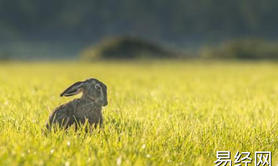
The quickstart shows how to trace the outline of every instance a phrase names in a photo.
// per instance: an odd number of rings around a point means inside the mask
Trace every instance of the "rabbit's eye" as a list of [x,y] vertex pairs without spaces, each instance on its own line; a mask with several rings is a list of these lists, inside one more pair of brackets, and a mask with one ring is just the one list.
[[95,87],[95,89],[100,90],[101,90],[101,88],[99,84],[96,84]]

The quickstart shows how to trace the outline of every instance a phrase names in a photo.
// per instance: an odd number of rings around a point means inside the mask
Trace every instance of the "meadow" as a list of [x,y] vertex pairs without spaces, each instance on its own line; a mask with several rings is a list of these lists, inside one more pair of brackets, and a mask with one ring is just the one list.
[[[79,165],[196,165],[204,166],[213,165],[216,160],[216,152],[223,150],[231,151],[231,161],[237,152],[251,152],[252,164],[254,165],[254,151],[272,151],[273,165],[278,163],[278,113],[278,64],[271,62],[242,62],[232,61],[228,62],[214,61],[163,61],[139,62],[125,61],[117,62],[110,61],[108,62],[83,63],[65,62],[9,62],[0,64],[0,165],[49,165],[53,166],[58,165],[72,166]],[[108,106],[103,109],[104,119],[104,127],[91,133],[69,131],[45,132],[44,127],[50,113],[57,106],[79,96],[64,98],[58,97],[61,92],[74,82],[86,79],[91,77],[97,78],[105,83],[108,88]]]

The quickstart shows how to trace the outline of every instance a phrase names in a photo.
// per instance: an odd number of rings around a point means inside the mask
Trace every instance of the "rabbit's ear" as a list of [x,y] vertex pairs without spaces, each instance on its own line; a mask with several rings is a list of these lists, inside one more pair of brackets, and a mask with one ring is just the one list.
[[60,94],[61,98],[63,96],[72,96],[77,94],[81,92],[82,91],[82,87],[84,84],[84,82],[77,82],[75,83],[69,87]]

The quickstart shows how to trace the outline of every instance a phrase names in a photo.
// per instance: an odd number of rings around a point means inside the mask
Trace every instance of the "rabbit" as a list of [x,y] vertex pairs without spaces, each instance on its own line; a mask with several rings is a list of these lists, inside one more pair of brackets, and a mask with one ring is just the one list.
[[75,125],[75,131],[79,125],[83,124],[88,123],[89,127],[97,127],[98,125],[101,127],[103,122],[102,111],[102,107],[108,105],[107,96],[107,88],[105,84],[98,80],[93,78],[91,78],[84,81],[80,81],[75,83],[69,87],[63,92],[62,92],[60,96],[64,96],[66,97],[75,95],[81,92],[83,93],[81,98],[75,99],[69,102],[58,107],[54,110],[50,116],[48,122],[46,123],[46,127],[49,131],[55,125],[63,129],[68,129],[71,125]]

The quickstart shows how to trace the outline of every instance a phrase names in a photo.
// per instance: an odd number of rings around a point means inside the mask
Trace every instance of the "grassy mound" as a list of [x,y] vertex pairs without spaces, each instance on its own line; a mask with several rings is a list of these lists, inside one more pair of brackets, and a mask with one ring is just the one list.
[[124,59],[145,58],[168,58],[173,57],[173,52],[155,43],[138,38],[134,37],[116,37],[118,38],[113,38],[104,40],[102,41],[98,44],[94,46],[84,49],[81,53],[81,57],[84,59],[88,60],[92,60],[97,58],[104,59]]
[[201,50],[201,54],[200,55],[201,57],[212,58],[219,58],[250,59],[278,59],[278,43],[276,42],[267,41],[258,39],[241,39],[239,40],[235,40],[224,42],[220,45],[217,47],[207,47]]

